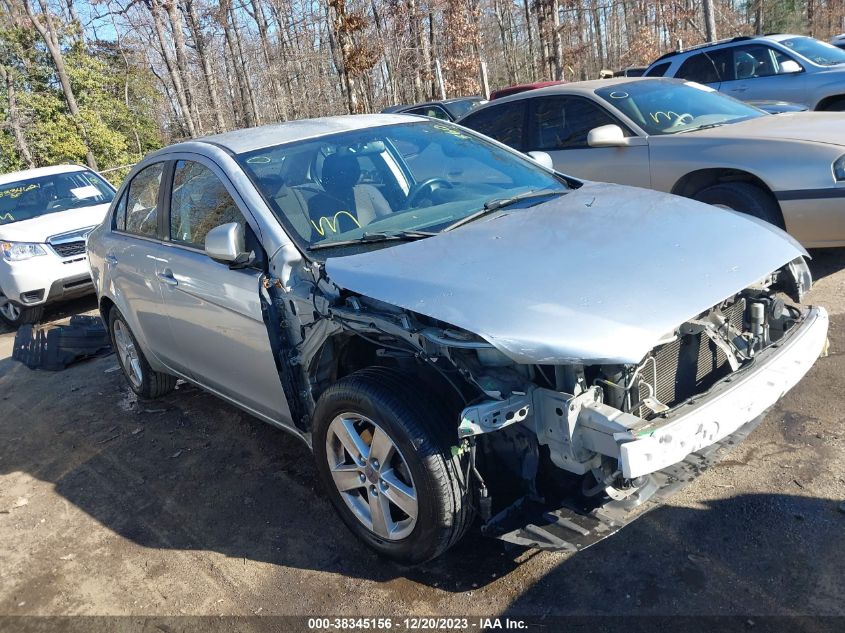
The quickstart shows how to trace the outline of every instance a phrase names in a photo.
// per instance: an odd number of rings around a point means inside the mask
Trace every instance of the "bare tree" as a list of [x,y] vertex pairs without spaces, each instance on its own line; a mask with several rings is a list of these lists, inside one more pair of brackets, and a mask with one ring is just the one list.
[[30,0],[23,0],[27,15],[44,42],[52,59],[70,114],[79,129],[86,146],[86,164],[93,169],[97,169],[97,163],[91,150],[87,131],[81,116],[79,108],[64,61],[63,54],[60,45],[59,36],[52,17],[44,0],[38,0],[40,14],[36,14],[30,4]]

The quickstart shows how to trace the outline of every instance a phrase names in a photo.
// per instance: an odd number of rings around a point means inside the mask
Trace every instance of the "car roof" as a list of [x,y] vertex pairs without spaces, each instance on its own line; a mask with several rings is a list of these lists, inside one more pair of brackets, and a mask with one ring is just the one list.
[[655,64],[669,60],[675,57],[704,51],[730,45],[758,40],[764,40],[778,42],[797,37],[807,37],[794,34],[782,33],[768,33],[763,35],[740,36],[701,44],[687,48],[683,50],[677,50],[666,53],[649,64],[649,68]]
[[220,147],[237,154],[297,141],[316,138],[337,133],[360,130],[379,126],[415,122],[428,119],[424,117],[413,115],[381,113],[381,114],[348,115],[290,121],[237,130],[188,140],[184,142],[169,146],[150,155],[154,156],[163,153],[195,148],[197,143],[203,143]]
[[493,100],[472,110],[458,120],[458,124],[466,118],[490,107],[505,103],[543,96],[549,96],[559,94],[591,95],[597,89],[641,81],[659,81],[675,83],[686,83],[682,80],[657,77],[615,77],[611,79],[592,80],[559,84],[522,92]]
[[411,104],[403,104],[390,106],[381,110],[381,114],[400,113],[410,109],[420,108],[434,105],[447,106],[451,104],[466,101],[480,101],[484,99],[480,96],[472,95],[470,96],[456,97],[440,100],[434,100]]
[[0,185],[28,179],[65,173],[69,173],[86,170],[87,168],[79,165],[71,164],[65,164],[31,169],[12,172],[4,174],[0,174]]

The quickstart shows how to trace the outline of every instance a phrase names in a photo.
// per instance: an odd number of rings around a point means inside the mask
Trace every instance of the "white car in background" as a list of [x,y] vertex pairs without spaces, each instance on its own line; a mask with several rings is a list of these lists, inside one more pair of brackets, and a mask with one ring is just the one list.
[[63,165],[16,172],[0,175],[0,320],[11,326],[38,322],[46,304],[94,292],[86,251],[86,239],[89,232],[101,222],[114,196],[114,189],[103,177],[84,167],[73,165]]

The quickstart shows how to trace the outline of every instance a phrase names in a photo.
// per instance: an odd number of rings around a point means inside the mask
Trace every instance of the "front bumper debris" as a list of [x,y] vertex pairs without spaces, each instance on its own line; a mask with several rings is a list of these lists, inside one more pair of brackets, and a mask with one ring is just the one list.
[[728,436],[686,457],[681,461],[650,475],[651,481],[639,492],[623,500],[611,501],[594,508],[570,500],[565,505],[545,503],[524,497],[495,516],[482,526],[483,534],[517,545],[545,550],[574,552],[582,550],[615,533],[638,518],[661,505],[674,494],[689,484],[724,457],[736,445],[743,441],[764,419],[764,415],[759,415]]

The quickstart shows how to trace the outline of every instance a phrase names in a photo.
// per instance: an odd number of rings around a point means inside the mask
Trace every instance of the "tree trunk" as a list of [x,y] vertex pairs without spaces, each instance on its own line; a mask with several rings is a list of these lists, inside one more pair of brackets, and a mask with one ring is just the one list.
[[358,102],[355,90],[355,79],[350,71],[348,61],[351,56],[354,44],[345,19],[347,11],[345,0],[329,0],[328,4],[331,26],[339,51],[340,77],[345,87],[348,114],[354,114],[358,112]]
[[38,0],[44,20],[43,25],[33,12],[28,0],[24,0],[25,10],[31,21],[46,45],[55,67],[70,114],[79,130],[86,148],[86,163],[92,169],[97,169],[97,164],[89,143],[88,134],[81,117],[77,101],[71,85],[69,76],[66,69],[58,38],[58,36],[47,6],[45,0]]
[[[193,117],[195,110],[191,84],[191,75],[189,71],[183,28],[182,16],[176,0],[166,0],[164,6],[170,22],[173,42],[175,52],[178,71],[183,88],[186,102],[189,112],[188,116]],[[200,128],[200,121],[197,119],[192,122],[195,128]]]
[[14,81],[11,71],[8,71],[5,66],[0,65],[0,79],[5,84],[8,102],[8,119],[14,135],[16,146],[28,168],[34,168],[35,164],[25,136],[21,126],[20,116],[17,106]]
[[529,4],[529,0],[523,0],[528,47],[528,62],[529,76],[531,80],[537,80],[536,63],[536,57],[534,41],[532,18]]
[[202,70],[215,122],[215,131],[222,132],[226,127],[219,98],[217,93],[215,77],[211,69],[211,64],[204,36],[201,29],[199,20],[193,0],[186,0],[188,26],[195,44]]
[[249,108],[252,114],[253,124],[258,126],[262,122],[261,118],[250,79],[250,75],[244,54],[239,30],[237,20],[237,16],[230,2],[228,4],[228,12],[231,23],[231,30],[233,38],[234,49],[237,59],[238,65],[241,71],[238,76],[244,90],[249,101]]
[[153,23],[163,59],[173,86],[179,110],[179,116],[182,126],[191,138],[196,136],[196,131],[184,88],[177,68],[169,48],[169,40],[166,34],[166,25],[161,10],[159,0],[148,0],[148,8],[152,15]]
[[705,33],[707,41],[711,42],[717,40],[717,35],[713,0],[702,0],[702,4],[705,26]]
[[260,0],[251,0],[254,14],[254,19],[258,28],[261,48],[267,72],[269,77],[271,90],[273,95],[274,107],[277,120],[288,120],[287,108],[282,97],[282,91],[278,76],[273,67],[274,67],[268,35],[268,23]]
[[552,26],[553,30],[552,34],[554,73],[554,80],[561,80],[564,78],[563,53],[563,45],[560,30],[561,32],[560,14],[557,0],[550,0],[550,6],[552,17]]

